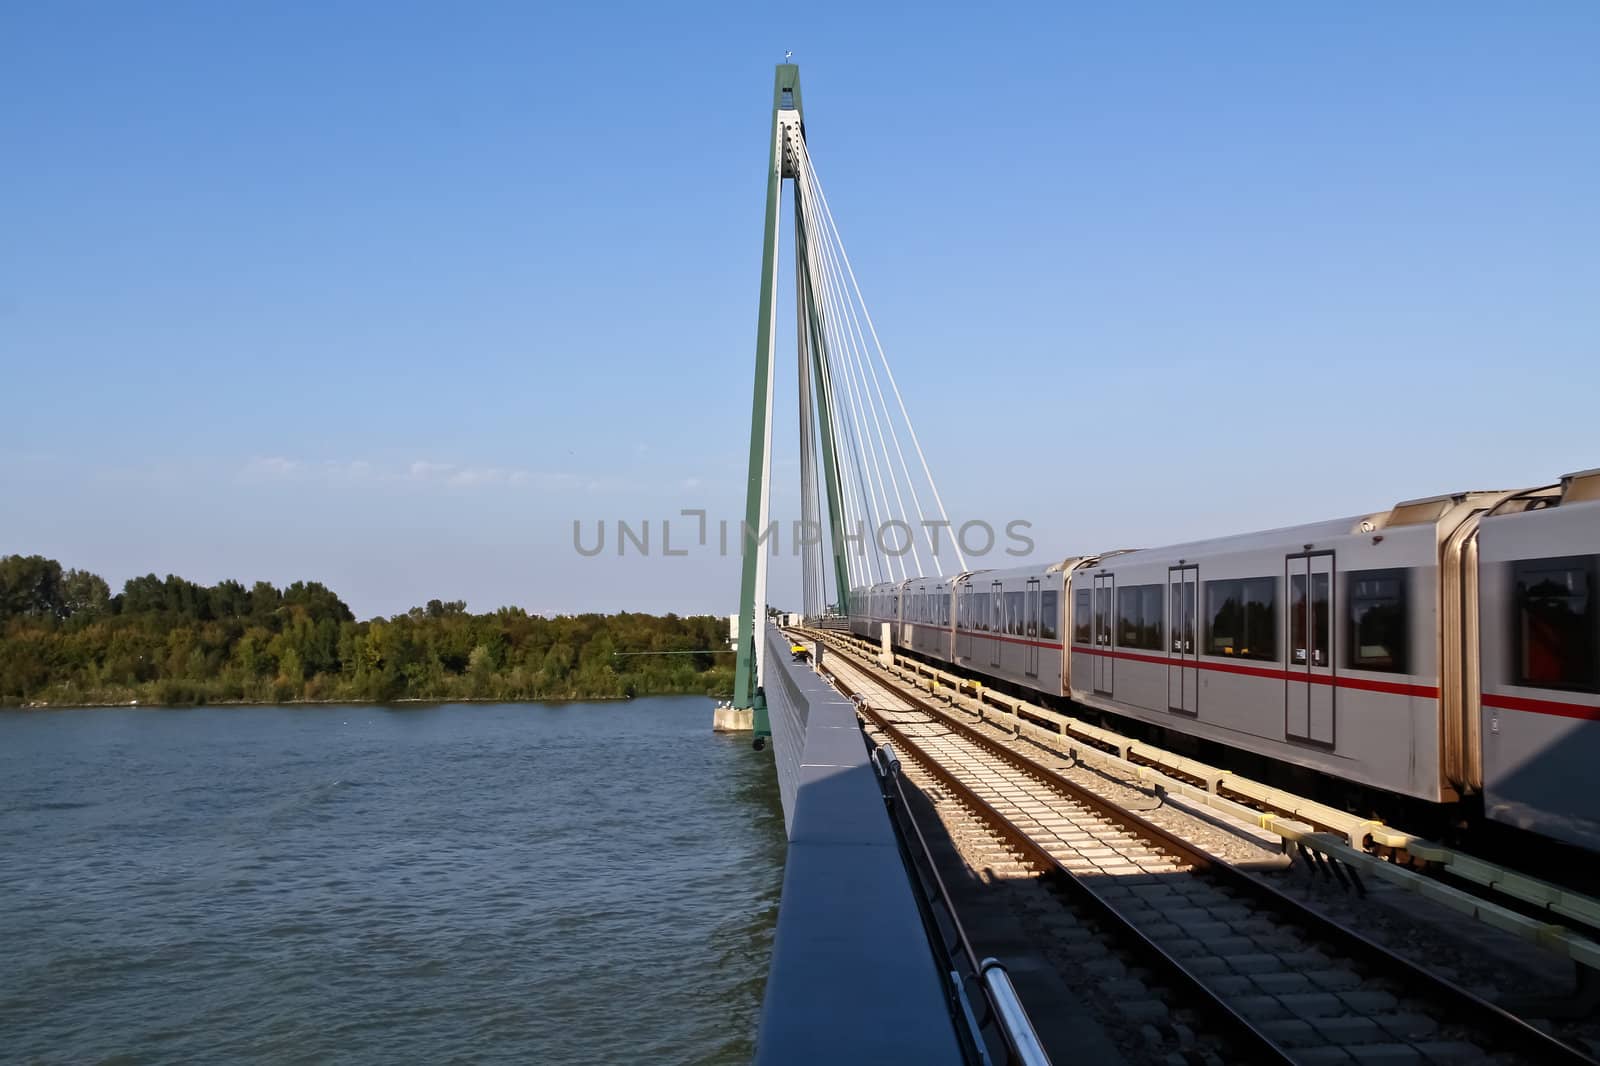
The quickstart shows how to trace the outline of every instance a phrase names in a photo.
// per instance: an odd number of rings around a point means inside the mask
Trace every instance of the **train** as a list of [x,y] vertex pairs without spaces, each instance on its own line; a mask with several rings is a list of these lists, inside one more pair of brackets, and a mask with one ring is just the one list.
[[878,642],[886,625],[894,647],[1028,693],[1038,693],[1370,790],[1480,817],[1590,850],[1600,848],[1600,792],[1586,777],[1600,757],[1600,468],[1566,475],[1551,485],[1517,490],[1461,492],[1402,502],[1382,512],[1167,546],[1071,556],[1043,565],[915,577],[851,589],[847,611],[852,632]]

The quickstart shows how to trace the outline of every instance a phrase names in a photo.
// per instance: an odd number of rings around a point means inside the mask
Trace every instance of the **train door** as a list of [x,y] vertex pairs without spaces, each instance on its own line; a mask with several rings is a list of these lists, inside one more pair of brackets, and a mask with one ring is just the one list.
[[928,594],[926,586],[919,586],[918,595],[918,613],[917,620],[919,624],[913,631],[913,647],[919,651],[928,650],[931,643],[932,626],[936,620],[934,614],[934,599]]
[[1288,592],[1288,675],[1285,691],[1286,733],[1289,738],[1332,747],[1335,741],[1335,703],[1333,629],[1334,555],[1327,552],[1286,557],[1286,572]]
[[1039,648],[1038,644],[1041,585],[1040,579],[1035,578],[1027,580],[1025,598],[1025,633],[1025,676],[1037,678],[1039,672]]
[[970,585],[963,583],[958,590],[957,629],[957,658],[970,659],[972,652],[972,630],[976,621],[973,615],[973,590]]
[[1197,566],[1169,567],[1169,586],[1167,632],[1169,636],[1170,650],[1168,662],[1169,710],[1192,716],[1198,714],[1198,643],[1196,637],[1197,603]]
[[1114,575],[1103,574],[1093,576],[1094,603],[1093,610],[1093,639],[1097,654],[1093,656],[1094,666],[1093,689],[1097,695],[1111,696],[1113,692],[1114,660],[1111,656],[1114,600]]
[[952,604],[953,590],[950,584],[940,584],[937,588],[939,620],[940,629],[937,635],[937,651],[940,657],[946,661],[953,661],[955,650],[955,636],[956,628],[952,613]]
[[1003,601],[1002,582],[997,580],[992,582],[990,599],[992,600],[990,626],[990,666],[999,666],[1001,662],[1001,651],[1003,642],[999,636],[1003,631]]

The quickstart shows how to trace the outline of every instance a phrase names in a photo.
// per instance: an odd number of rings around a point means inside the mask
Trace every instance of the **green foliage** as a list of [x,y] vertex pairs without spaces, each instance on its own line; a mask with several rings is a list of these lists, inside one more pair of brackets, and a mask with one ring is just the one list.
[[677,693],[726,694],[732,687],[733,655],[721,650],[726,623],[718,617],[632,614],[537,617],[510,606],[488,614],[468,614],[464,602],[434,600],[401,616],[360,622],[333,592],[318,582],[297,582],[281,590],[266,582],[224,581],[208,588],[171,575],[135,577],[114,597],[103,579],[41,556],[0,556],[0,704],[205,703],[237,701],[344,700],[573,699]]

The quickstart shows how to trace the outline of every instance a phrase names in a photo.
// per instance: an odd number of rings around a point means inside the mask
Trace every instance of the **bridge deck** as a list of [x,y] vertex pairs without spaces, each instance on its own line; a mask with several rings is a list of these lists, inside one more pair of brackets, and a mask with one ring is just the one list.
[[853,707],[806,665],[791,662],[786,635],[769,630],[763,674],[790,840],[776,934],[755,1059],[757,1064],[887,1062],[960,1063],[961,1056],[932,952]]

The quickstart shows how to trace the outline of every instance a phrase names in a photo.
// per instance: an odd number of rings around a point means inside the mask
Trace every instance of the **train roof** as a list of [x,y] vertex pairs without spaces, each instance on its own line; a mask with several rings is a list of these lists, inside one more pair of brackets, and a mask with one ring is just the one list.
[[1164,555],[1202,555],[1275,546],[1284,543],[1315,543],[1326,539],[1413,526],[1433,526],[1437,529],[1442,521],[1462,507],[1488,508],[1514,494],[1517,490],[1469,490],[1403,501],[1385,511],[1174,544],[1157,546],[1139,551],[1157,551]]
[[899,590],[915,583],[934,582],[949,585],[982,573],[997,578],[1058,573],[1084,564],[1097,565],[1118,556],[1146,553],[1197,555],[1248,550],[1290,542],[1311,543],[1331,538],[1412,526],[1437,525],[1460,507],[1494,508],[1498,505],[1513,506],[1526,497],[1552,497],[1555,504],[1600,501],[1600,467],[1562,475],[1558,485],[1518,490],[1470,490],[1402,501],[1385,511],[1191,541],[1133,549],[1118,549],[1085,556],[1068,556],[1053,562],[1028,564],[1013,567],[969,570],[943,576],[915,575],[896,581],[880,582],[867,587],[869,591]]
[[1163,554],[1206,555],[1232,551],[1241,551],[1288,540],[1313,542],[1331,537],[1347,535],[1357,529],[1366,516],[1354,516],[1315,523],[1281,527],[1271,529],[1138,549],[1111,552],[1091,558],[1091,564],[1117,556],[1159,552]]

